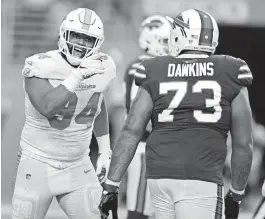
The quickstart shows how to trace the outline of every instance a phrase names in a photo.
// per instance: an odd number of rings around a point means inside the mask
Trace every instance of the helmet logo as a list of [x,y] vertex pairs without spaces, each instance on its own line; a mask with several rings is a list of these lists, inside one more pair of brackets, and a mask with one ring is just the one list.
[[83,11],[79,13],[79,20],[81,24],[82,22],[82,29],[87,30],[89,30],[91,24],[92,25],[93,25],[95,21],[95,19],[93,23],[91,23],[92,11],[88,9],[85,9],[84,13]]
[[158,28],[158,27],[162,26],[163,23],[159,20],[154,20],[150,22],[145,24],[142,28],[147,27],[150,29],[154,28]]
[[189,19],[187,23],[185,23],[182,16],[181,16],[174,18],[173,26],[174,25],[178,26],[183,29],[184,28],[190,29],[189,21]]

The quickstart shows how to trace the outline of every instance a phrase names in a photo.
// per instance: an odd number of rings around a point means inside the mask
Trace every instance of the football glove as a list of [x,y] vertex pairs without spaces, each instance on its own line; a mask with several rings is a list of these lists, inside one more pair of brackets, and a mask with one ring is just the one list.
[[103,53],[98,53],[82,60],[78,68],[75,69],[71,72],[81,80],[87,79],[97,74],[103,74],[105,70],[105,69],[102,62],[105,59],[107,59],[107,55]]
[[233,192],[229,189],[229,190],[226,195],[224,201],[225,199],[225,215],[226,219],[237,219],[239,215],[239,206],[242,200],[243,196],[244,195],[237,194]]
[[101,216],[102,219],[107,219],[109,215],[109,211],[113,212],[112,213],[112,218],[114,219],[118,219],[118,187],[104,183],[102,184],[103,190],[100,203],[99,205],[99,209]]
[[99,180],[101,184],[106,180],[109,169],[111,156],[111,152],[106,152],[108,153],[103,153],[98,155],[98,157],[96,167],[96,172]]

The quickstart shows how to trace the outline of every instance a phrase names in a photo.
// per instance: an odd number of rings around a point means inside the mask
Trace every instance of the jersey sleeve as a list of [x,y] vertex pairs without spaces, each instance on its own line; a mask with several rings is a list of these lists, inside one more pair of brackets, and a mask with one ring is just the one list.
[[135,79],[135,85],[143,87],[153,98],[151,87],[153,83],[153,78],[152,80],[149,64],[150,66],[151,60],[145,60],[138,66],[134,75]]
[[239,58],[236,58],[231,56],[227,56],[228,60],[230,60],[230,64],[231,62],[233,66],[232,68],[233,74],[232,74],[234,78],[235,83],[239,85],[240,86],[245,86],[247,87],[251,85],[252,84],[253,76],[251,71],[249,67],[245,61]]
[[142,86],[147,77],[146,74],[146,70],[144,65],[143,64],[142,62],[141,64],[139,64],[135,70],[134,75],[135,82],[137,86]]
[[238,71],[237,78],[240,83],[242,86],[246,86],[246,87],[251,85],[252,84],[253,76],[251,71],[249,67],[245,61],[240,59],[238,59]]

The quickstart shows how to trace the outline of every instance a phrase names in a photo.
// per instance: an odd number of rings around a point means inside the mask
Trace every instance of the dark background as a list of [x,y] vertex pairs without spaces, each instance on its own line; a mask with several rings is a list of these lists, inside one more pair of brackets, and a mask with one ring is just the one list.
[[256,119],[259,123],[265,124],[265,60],[265,28],[251,27],[229,26],[220,26],[219,28],[220,32],[219,45],[216,52],[219,54],[226,54],[241,58],[246,61],[250,68],[252,72],[254,77],[252,86],[249,89],[250,101],[253,112]]

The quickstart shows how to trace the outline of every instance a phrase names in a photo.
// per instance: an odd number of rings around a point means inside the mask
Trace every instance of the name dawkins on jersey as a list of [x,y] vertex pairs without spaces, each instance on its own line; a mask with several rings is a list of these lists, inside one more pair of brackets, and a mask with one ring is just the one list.
[[207,62],[205,63],[193,63],[169,64],[168,67],[168,77],[180,77],[199,76],[213,76],[214,72],[214,64],[211,62]]

